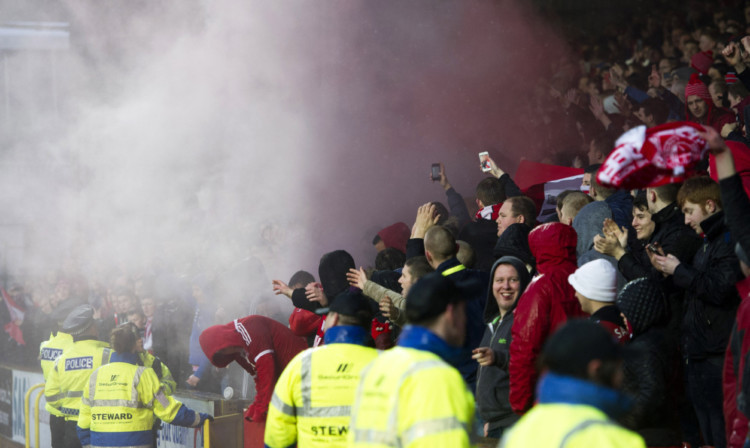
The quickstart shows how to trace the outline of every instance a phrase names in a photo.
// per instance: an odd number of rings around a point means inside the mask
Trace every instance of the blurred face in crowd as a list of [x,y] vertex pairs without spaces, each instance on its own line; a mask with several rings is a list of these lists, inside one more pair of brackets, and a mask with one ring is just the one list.
[[651,127],[655,126],[654,120],[652,115],[646,115],[645,109],[643,107],[639,107],[634,113],[634,114],[640,121],[646,125],[646,126]]
[[698,47],[699,46],[700,51],[704,52],[707,51],[713,51],[716,44],[716,42],[707,35],[703,34],[699,37]]
[[582,190],[584,190],[588,191],[590,187],[592,174],[590,173],[584,173],[583,175],[581,187],[583,187]]
[[715,107],[723,107],[722,103],[724,95],[715,83],[710,84],[708,89],[713,102]]
[[588,153],[587,153],[589,165],[597,164],[598,163],[602,163],[604,158],[602,152],[597,148],[595,144],[595,140],[592,139],[589,144]]
[[658,66],[659,73],[663,75],[672,71],[672,67],[670,61],[667,59],[661,59]]
[[149,318],[153,317],[155,309],[155,306],[153,298],[148,297],[141,299],[141,304],[143,312],[147,318]]
[[146,324],[144,316],[138,313],[130,313],[127,317],[129,322],[135,325],[138,329],[144,329]]
[[520,295],[520,279],[517,271],[513,265],[507,264],[502,264],[497,267],[494,274],[492,288],[493,295],[498,305],[501,316],[504,316],[513,306]]
[[402,273],[398,280],[398,281],[402,288],[402,295],[405,296],[407,295],[410,288],[413,285],[414,281],[408,266],[404,266],[402,269]]
[[694,42],[691,41],[686,43],[685,42],[683,54],[684,52],[684,60],[687,62],[691,61],[692,57],[697,53],[698,53],[699,49],[698,45]]
[[696,119],[703,118],[707,114],[708,106],[705,101],[696,95],[691,95],[687,97],[687,105],[690,112]]
[[712,206],[712,201],[707,201],[707,204],[702,205],[694,203],[688,200],[686,200],[683,205],[682,210],[685,217],[685,224],[691,227],[696,233],[701,234],[703,231],[699,224],[713,213],[711,210]]
[[655,229],[655,224],[651,218],[651,214],[647,209],[643,208],[633,207],[633,218],[632,225],[636,232],[637,239],[643,241],[648,239],[653,233]]
[[125,313],[131,309],[135,307],[135,302],[134,298],[128,295],[122,295],[115,298],[115,308],[117,313]]
[[497,236],[500,236],[504,232],[506,228],[515,223],[521,222],[521,215],[514,216],[512,210],[512,205],[511,201],[506,200],[501,207],[498,213],[498,217],[496,221],[498,228]]
[[730,107],[734,108],[735,107],[742,101],[742,98],[734,95],[730,92],[729,94],[728,92],[728,98],[730,103]]

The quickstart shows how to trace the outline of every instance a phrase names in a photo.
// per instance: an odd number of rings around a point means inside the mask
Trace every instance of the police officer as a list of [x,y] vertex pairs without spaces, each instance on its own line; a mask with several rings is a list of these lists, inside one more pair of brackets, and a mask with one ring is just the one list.
[[324,346],[308,349],[297,355],[287,366],[277,381],[269,409],[265,433],[265,446],[272,448],[284,448],[294,445],[310,447],[346,447],[351,406],[362,369],[377,356],[377,350],[364,344],[373,344],[368,332],[373,317],[369,302],[361,293],[347,291],[336,296],[329,309],[323,309],[318,312],[327,313],[325,324]]
[[109,362],[110,354],[109,344],[98,340],[98,328],[95,324],[94,309],[89,305],[81,305],[73,309],[64,320],[61,330],[73,336],[73,344],[61,353],[50,372],[45,387],[45,397],[48,404],[62,414],[65,419],[64,431],[62,437],[62,448],[77,448],[81,446],[76,433],[76,424],[78,419],[82,395],[92,372],[100,366]]
[[[72,309],[68,307],[64,309],[60,308],[55,310],[59,318],[52,331],[48,340],[41,343],[39,357],[44,379],[48,381],[50,373],[54,366],[55,362],[62,354],[64,350],[73,344],[73,340],[72,336],[59,330],[62,326],[65,319]],[[51,448],[61,448],[65,429],[65,419],[63,414],[57,409],[47,403],[44,408],[49,412],[50,416]]]
[[436,272],[425,275],[411,288],[406,298],[405,310],[407,319],[411,324],[404,327],[397,346],[382,354],[366,367],[356,393],[348,437],[350,446],[384,447],[388,446],[415,447],[469,447],[469,432],[474,415],[474,398],[459,372],[454,366],[462,362],[467,353],[463,347],[466,336],[466,302],[450,278]]
[[100,367],[92,374],[84,391],[78,424],[78,435],[83,446],[128,447],[144,447],[153,446],[154,440],[152,429],[155,415],[165,421],[175,425],[189,427],[198,427],[207,419],[213,420],[208,414],[197,413],[163,392],[159,381],[153,369],[138,365],[137,336],[132,330],[132,326],[124,324],[113,330],[110,341],[114,350],[110,363]]

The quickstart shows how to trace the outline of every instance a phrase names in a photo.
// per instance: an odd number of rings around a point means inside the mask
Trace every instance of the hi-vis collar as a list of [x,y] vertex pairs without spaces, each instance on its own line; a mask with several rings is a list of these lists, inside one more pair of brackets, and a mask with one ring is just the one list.
[[453,267],[446,270],[442,272],[442,276],[446,277],[457,272],[461,271],[466,269],[466,268],[463,264],[459,264],[459,265]]

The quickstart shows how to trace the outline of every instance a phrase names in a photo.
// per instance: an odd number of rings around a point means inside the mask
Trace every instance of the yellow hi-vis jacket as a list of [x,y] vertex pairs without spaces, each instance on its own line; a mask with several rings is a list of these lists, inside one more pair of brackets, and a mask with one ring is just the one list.
[[530,447],[547,448],[581,448],[598,447],[621,448],[645,448],[645,444],[640,435],[624,428],[608,418],[602,411],[592,406],[576,404],[550,403],[536,405],[513,426],[505,434],[500,445],[501,448],[523,448]]
[[44,390],[46,400],[49,405],[63,414],[66,421],[77,421],[84,389],[92,372],[110,360],[111,352],[107,343],[91,339],[76,341],[65,350],[55,363],[49,373]]
[[347,447],[347,436],[352,405],[361,370],[379,354],[375,349],[351,343],[333,343],[316,348],[303,351],[290,361],[277,381],[268,412],[264,440],[266,446],[272,448],[286,448],[295,444],[300,447]]
[[177,385],[167,365],[158,358],[146,351],[143,351],[138,354],[141,364],[145,367],[149,367],[153,368],[158,377],[163,390],[166,395],[172,395],[176,389]]
[[363,447],[469,447],[469,432],[474,416],[474,399],[459,372],[436,355],[427,351],[398,346],[384,353],[371,363],[362,374],[362,379],[357,391],[348,437],[350,446]]
[[174,422],[182,426],[197,426],[201,420],[198,414],[186,408],[179,402],[164,393],[153,369],[125,362],[119,362],[120,354],[112,362],[99,368],[92,374],[84,391],[78,424],[79,437],[84,445],[88,441],[91,447],[151,447],[153,442],[152,429],[155,415],[166,422]]
[[[73,344],[73,339],[71,335],[58,331],[56,335],[50,334],[50,339],[40,344],[40,353],[39,357],[45,383],[48,380],[50,372],[54,366],[55,361],[61,356],[64,350]],[[47,402],[44,407],[50,414],[59,417],[63,417],[62,413]]]

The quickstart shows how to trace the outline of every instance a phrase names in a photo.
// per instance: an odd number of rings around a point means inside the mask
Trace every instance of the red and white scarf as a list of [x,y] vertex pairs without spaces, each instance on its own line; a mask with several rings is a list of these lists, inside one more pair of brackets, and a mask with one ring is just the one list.
[[496,221],[498,217],[499,211],[503,204],[503,202],[487,206],[486,206],[481,209],[476,213],[475,217],[477,220],[482,219],[490,220],[492,221]]

